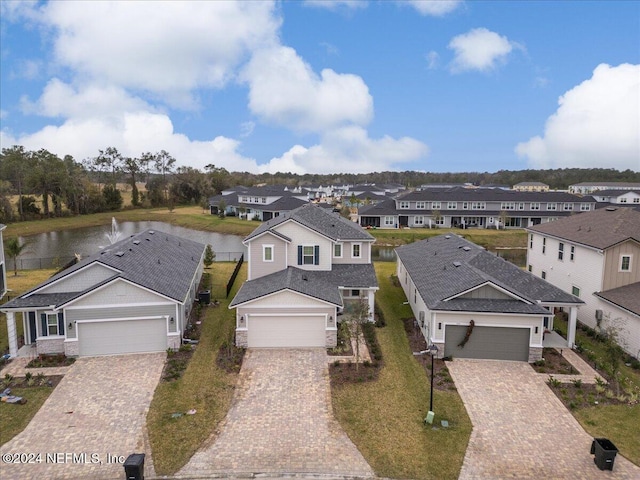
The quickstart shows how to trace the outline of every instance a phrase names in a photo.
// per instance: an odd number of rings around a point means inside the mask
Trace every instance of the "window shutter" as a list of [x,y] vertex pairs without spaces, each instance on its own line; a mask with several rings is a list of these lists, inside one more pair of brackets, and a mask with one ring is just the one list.
[[314,247],[314,263],[315,265],[319,265],[319,246],[317,245],[315,246]]
[[58,312],[58,333],[59,335],[63,335],[65,334],[64,315],[62,311],[60,312]]
[[40,316],[41,320],[41,325],[42,329],[41,332],[41,336],[46,336],[48,335],[47,320],[46,314],[42,313],[41,314]]
[[300,244],[298,247],[298,265],[302,265],[303,257],[303,248]]

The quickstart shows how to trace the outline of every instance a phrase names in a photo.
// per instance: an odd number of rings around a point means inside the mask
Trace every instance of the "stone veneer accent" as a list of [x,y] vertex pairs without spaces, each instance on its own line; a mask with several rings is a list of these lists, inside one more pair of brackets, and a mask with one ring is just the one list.
[[541,347],[530,347],[529,350],[529,357],[528,362],[531,363],[542,359],[543,348]]
[[64,337],[57,337],[52,339],[44,338],[39,338],[37,341],[37,355],[46,354],[57,354],[65,352]]
[[247,348],[248,344],[248,331],[246,330],[236,330],[236,346],[239,347],[243,348]]
[[180,335],[171,335],[167,337],[167,346],[173,350],[178,350],[180,347],[180,339],[181,339]]
[[74,357],[79,356],[79,342],[77,341],[68,341],[64,343],[65,353],[65,355],[69,357]]
[[337,346],[337,330],[326,330],[326,347],[328,348],[332,348],[336,346]]

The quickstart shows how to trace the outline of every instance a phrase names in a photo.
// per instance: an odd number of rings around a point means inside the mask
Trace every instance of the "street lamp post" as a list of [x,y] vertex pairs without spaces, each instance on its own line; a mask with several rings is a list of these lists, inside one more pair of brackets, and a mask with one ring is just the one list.
[[429,347],[429,351],[431,355],[431,373],[430,396],[430,406],[429,411],[433,413],[433,396],[434,374],[434,358],[438,352],[438,347],[433,344]]

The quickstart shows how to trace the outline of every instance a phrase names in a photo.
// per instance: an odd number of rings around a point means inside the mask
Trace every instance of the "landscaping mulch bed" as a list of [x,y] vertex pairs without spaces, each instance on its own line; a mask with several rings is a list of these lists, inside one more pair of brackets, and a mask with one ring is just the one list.
[[187,367],[189,362],[195,351],[195,346],[191,345],[182,345],[178,351],[167,351],[167,358],[163,369],[162,376],[163,381],[174,381],[181,377]]
[[577,381],[570,383],[557,383],[550,379],[547,383],[551,389],[555,394],[569,410],[594,406],[595,405],[617,405],[630,403],[625,399],[620,399],[615,396],[615,389],[594,384],[583,384]]
[[61,367],[69,366],[74,363],[76,359],[72,357],[68,357],[63,354],[56,354],[54,355],[40,355],[32,360],[27,364],[26,368],[38,368]]
[[216,360],[216,363],[218,367],[224,370],[228,373],[236,373],[240,371],[246,350],[245,348],[236,347],[232,341],[223,343],[220,347]]
[[0,390],[4,390],[6,388],[32,388],[46,386],[54,388],[59,384],[63,377],[63,375],[47,375],[37,374],[30,376],[28,375],[24,377],[13,377],[6,374],[0,383]]
[[326,349],[329,356],[351,356],[355,354],[353,350],[350,335],[347,329],[343,325],[342,323],[339,323],[337,338],[337,343],[336,347]]
[[534,362],[530,364],[535,371],[539,373],[558,374],[564,374],[577,375],[582,374],[578,370],[563,357],[559,351],[554,348],[544,348],[542,356],[543,360]]
[[[412,352],[420,352],[426,350],[428,346],[426,341],[414,317],[412,317],[402,319],[409,343],[410,348]],[[443,391],[455,391],[456,387],[445,363],[443,359],[434,359],[433,363],[434,373],[434,388]],[[427,353],[415,356],[416,360],[421,364],[429,377],[431,374],[431,358],[430,354]]]
[[363,333],[372,361],[365,361],[361,364],[351,363],[341,363],[337,361],[329,366],[330,381],[332,387],[338,387],[341,385],[351,383],[359,383],[367,381],[375,381],[378,377],[379,373],[383,366],[381,349],[376,336],[376,327],[371,323],[367,323],[362,326]]

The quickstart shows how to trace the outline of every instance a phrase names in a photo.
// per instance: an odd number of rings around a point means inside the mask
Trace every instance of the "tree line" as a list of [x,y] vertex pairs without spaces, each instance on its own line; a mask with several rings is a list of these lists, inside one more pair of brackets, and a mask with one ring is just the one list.
[[[640,172],[602,168],[581,169],[577,168],[515,171],[442,173],[407,171],[390,171],[361,174],[295,174],[288,172],[267,173],[235,172],[210,164],[202,171],[192,167],[176,167],[176,159],[167,151],[141,153],[139,157],[127,157],[112,146],[98,151],[98,155],[78,161],[68,154],[62,158],[44,149],[29,152],[21,145],[3,149],[0,158],[0,223],[55,216],[87,214],[128,208],[184,205],[191,204],[207,206],[208,198],[234,185],[276,184],[294,186],[341,184],[400,184],[410,188],[425,184],[471,183],[477,185],[512,185],[525,181],[538,181],[548,184],[551,189],[566,189],[569,185],[586,181],[640,182]],[[131,205],[124,205],[120,187],[124,183],[131,189]],[[145,184],[145,191],[139,191],[138,183]],[[17,200],[12,202],[12,196],[17,196]],[[41,198],[40,205],[36,196]]]

